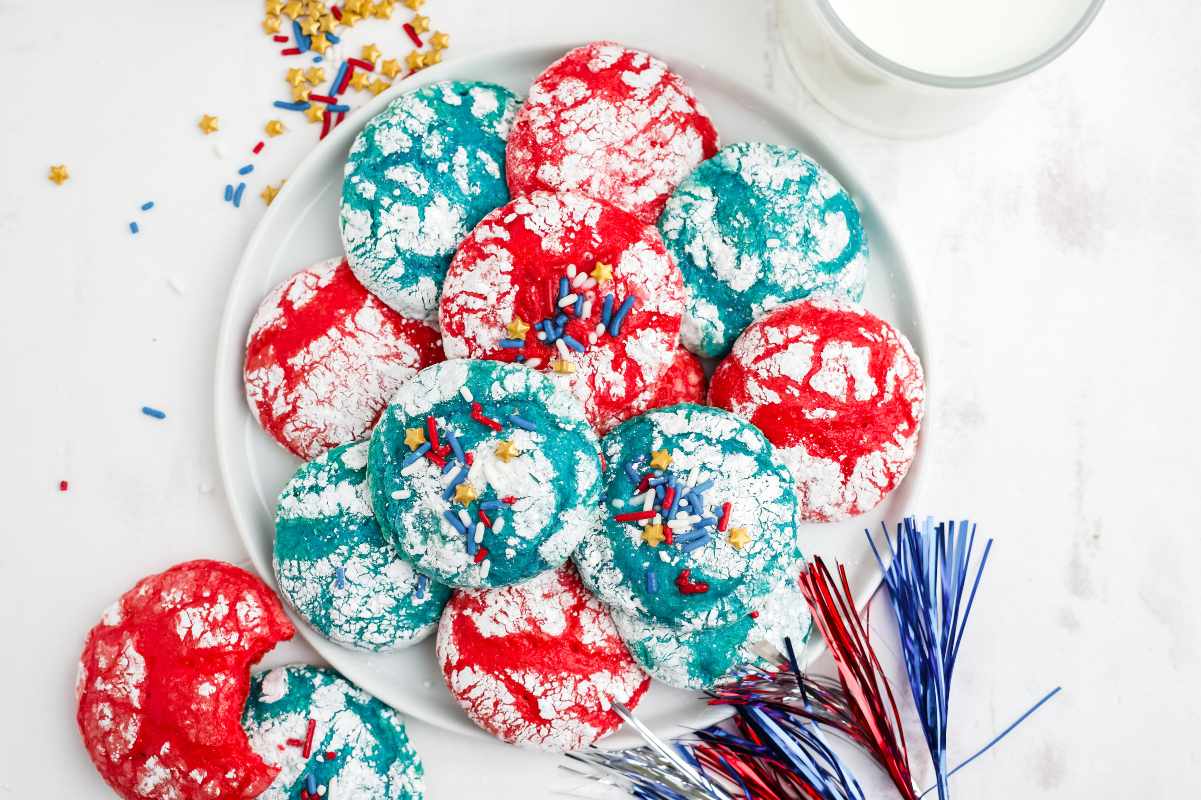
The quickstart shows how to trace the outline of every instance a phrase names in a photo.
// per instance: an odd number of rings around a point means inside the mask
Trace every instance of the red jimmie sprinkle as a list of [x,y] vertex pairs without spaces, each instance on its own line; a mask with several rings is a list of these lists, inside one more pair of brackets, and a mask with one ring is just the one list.
[[664,539],[665,543],[669,545],[673,544],[674,533],[669,525],[664,525],[663,529]]
[[691,578],[691,572],[689,568],[682,569],[675,580],[676,585],[680,593],[685,595],[700,594],[708,592],[710,587],[708,583],[703,581],[693,581]]
[[351,67],[369,72],[373,72],[375,67],[371,62],[356,58],[348,58],[347,62]]
[[299,748],[303,748],[304,744],[303,740],[296,738],[290,738],[286,740],[286,744],[290,746]]
[[337,99],[331,96],[312,93],[310,93],[309,98],[310,100],[329,104],[337,104]]
[[491,520],[481,508],[477,513],[480,521],[487,527],[491,528],[493,524]]
[[409,23],[405,23],[402,27],[405,32],[413,43],[415,47],[419,48],[423,47],[423,43],[416,32],[413,26]]
[[651,473],[645,473],[642,477],[635,491],[636,494],[642,494],[648,487],[649,481],[651,477]]
[[311,718],[308,720],[303,749],[303,757],[308,758],[311,754],[313,741],[316,725],[316,720]]
[[328,134],[331,128],[331,120],[332,116],[329,111],[324,111],[322,117],[322,124],[319,138],[324,139]]
[[[336,127],[342,123],[346,116],[346,112],[338,112],[335,121],[334,126]],[[344,79],[344,84],[346,83],[348,79]]]
[[615,515],[613,519],[618,522],[630,522],[654,518],[660,512],[653,510],[630,512]]
[[474,461],[474,456],[473,452],[467,452],[465,455],[465,459],[468,466],[472,466]]
[[301,55],[301,49],[294,47],[290,47],[281,50],[281,55],[286,56]]
[[60,492],[66,492],[69,488],[69,484],[67,480],[60,480],[58,487]]
[[506,496],[502,498],[502,502],[506,504],[511,504],[515,503],[517,498],[514,496]]
[[722,510],[722,514],[717,524],[717,529],[720,533],[726,531],[729,521],[732,505],[729,501],[723,503]]
[[444,457],[435,453],[431,449],[425,453],[426,458],[440,468],[444,467],[446,462]]
[[343,77],[338,86],[332,89],[332,93],[339,95],[344,94],[349,84],[349,83],[353,69],[349,68],[343,73]]
[[753,619],[757,619],[759,616],[759,612],[757,611],[751,611],[750,613],[749,611],[749,616]]
[[432,450],[439,451],[440,447],[440,442],[438,434],[436,419],[432,416],[427,416],[426,424],[428,435],[428,440]]
[[335,5],[330,7],[330,11],[337,21],[342,21],[342,13],[339,7]]
[[323,754],[326,761],[335,759],[338,755],[338,751],[327,751]]
[[276,35],[271,38],[276,42],[284,43],[289,41],[289,37],[284,35]]
[[252,152],[256,155],[260,153],[264,147],[264,141],[260,141],[253,147]]
[[486,548],[481,546],[476,553],[474,557],[474,563],[480,563],[487,557],[489,552]]

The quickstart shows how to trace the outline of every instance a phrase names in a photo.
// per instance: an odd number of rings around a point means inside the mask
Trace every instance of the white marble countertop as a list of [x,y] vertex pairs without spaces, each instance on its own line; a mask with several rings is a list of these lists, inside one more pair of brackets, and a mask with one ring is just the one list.
[[[1201,10],[1192,2],[1110,3],[1076,49],[1016,90],[985,124],[938,140],[902,142],[877,139],[842,125],[806,96],[781,58],[771,6],[745,2],[468,3],[431,0],[424,10],[454,38],[448,58],[521,40],[614,37],[645,48],[671,50],[773,93],[845,153],[886,209],[921,280],[934,355],[924,512],[974,516],[997,542],[964,648],[952,702],[952,758],[967,754],[1054,684],[1066,690],[1005,743],[952,780],[960,798],[1169,797],[1196,790],[1198,694],[1200,588],[1188,567],[1201,553],[1196,521],[1174,509],[1201,487],[1198,423],[1201,275],[1201,60],[1195,55]],[[219,316],[239,252],[263,211],[255,180],[240,211],[220,201],[221,188],[267,119],[280,88],[281,59],[257,31],[259,3],[136,3],[0,3],[0,70],[6,83],[0,145],[0,362],[4,455],[0,462],[0,631],[0,798],[109,797],[83,753],[73,719],[72,687],[81,638],[113,598],[146,574],[195,556],[245,560],[219,485],[212,429],[211,377]],[[489,798],[548,798],[563,782],[558,759],[458,737],[415,722],[411,732],[426,762],[431,798],[474,797],[485,779]],[[292,132],[271,142],[253,177],[278,182],[316,141],[316,127],[292,123]],[[402,47],[397,19],[355,31],[395,53]],[[195,127],[201,112],[221,115],[221,133],[205,139]],[[49,164],[67,163],[73,178],[59,189],[44,179]],[[160,423],[138,413],[144,403],[169,412]],[[307,657],[303,645],[291,645],[277,659]]]

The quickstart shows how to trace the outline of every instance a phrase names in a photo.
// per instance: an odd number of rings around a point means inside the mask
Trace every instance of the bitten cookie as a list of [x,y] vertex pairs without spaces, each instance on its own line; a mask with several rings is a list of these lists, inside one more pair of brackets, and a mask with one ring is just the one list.
[[725,625],[753,610],[758,601],[796,567],[801,556],[796,541],[797,500],[792,475],[763,434],[740,418],[724,410],[690,405],[653,410],[621,424],[603,439],[602,448],[606,460],[604,524],[584,537],[574,556],[584,583],[614,609],[684,631]]
[[300,468],[281,493],[277,506],[273,564],[278,584],[285,598],[311,626],[333,642],[355,649],[383,652],[409,647],[433,632],[451,590],[414,570],[397,552],[381,531],[372,512],[366,474],[368,442],[337,447]]
[[125,800],[210,800],[214,798],[255,798],[270,785],[278,770],[254,753],[240,724],[240,714],[249,692],[251,666],[278,643],[295,633],[276,596],[258,579],[235,566],[215,561],[191,561],[141,580],[115,603],[89,633],[80,660],[76,686],[78,724],[89,756],[106,782]]
[[599,445],[577,402],[545,376],[525,367],[493,361],[453,360],[423,370],[397,392],[373,433],[367,465],[374,511],[381,526],[402,555],[420,571],[452,586],[473,588],[514,584],[563,564],[582,536],[597,524],[599,493]]
[[797,150],[756,142],[729,145],[698,167],[675,189],[658,223],[664,239],[685,277],[687,306],[682,333],[684,346],[701,356],[724,356],[740,333],[758,316],[781,304],[820,292],[858,301],[863,295],[867,274],[867,245],[858,208],[836,179],[812,159]]
[[645,53],[611,42],[595,42],[570,51],[544,71],[531,86],[528,99],[516,116],[507,151],[508,182],[514,196],[540,190],[578,192],[610,202],[653,225],[670,190],[697,164],[717,150],[717,134],[710,119],[685,82],[661,61]]
[[509,199],[504,172],[505,144],[519,100],[509,90],[491,83],[446,81],[425,86],[403,95],[366,124],[353,143],[346,162],[340,216],[342,238],[352,270],[365,286],[406,318],[436,320],[437,299],[445,269],[460,239],[487,213]]
[[875,507],[903,479],[914,456],[924,407],[925,389],[921,364],[905,336],[860,306],[843,301],[816,298],[778,308],[749,327],[713,375],[709,402],[743,415],[766,434],[796,477],[803,518],[814,521],[834,521],[861,514]]
[[615,207],[580,195],[539,192],[516,199],[486,217],[462,243],[449,269],[442,298],[440,318],[447,357],[488,358],[518,363],[550,373],[582,402],[590,422],[603,432],[622,416],[639,395],[664,375],[675,353],[683,305],[683,282],[654,227]]
[[256,673],[242,719],[251,747],[279,773],[259,800],[421,800],[424,796],[423,766],[409,742],[400,714],[352,684],[332,670],[305,665],[293,665]]
[[329,448],[365,437],[394,390],[419,369],[444,359],[437,330],[422,322],[406,320],[375,298],[357,281],[344,260],[332,259],[302,270],[281,283],[263,300],[250,326],[244,368],[245,391],[252,412],[265,431],[300,458],[309,460]]
[[585,591],[573,569],[567,566],[518,585],[500,589],[455,592],[439,626],[436,650],[449,689],[473,722],[504,741],[522,746],[557,751],[579,750],[590,745],[620,727],[621,719],[611,708],[612,701],[635,707],[649,683],[624,646],[606,609]]
[[618,630],[634,658],[649,674],[666,684],[680,688],[704,690],[734,678],[737,668],[750,663],[765,667],[779,662],[772,655],[786,652],[784,638],[790,638],[794,648],[799,650],[809,636],[811,619],[806,602],[799,590],[794,576],[786,576],[780,586],[768,593],[759,606],[745,615],[718,627],[682,633],[674,628],[614,611],[613,618]]

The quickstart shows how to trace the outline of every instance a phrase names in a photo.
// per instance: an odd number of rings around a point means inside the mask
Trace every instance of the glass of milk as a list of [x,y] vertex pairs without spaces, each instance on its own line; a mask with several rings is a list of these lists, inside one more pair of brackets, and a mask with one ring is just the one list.
[[899,137],[934,136],[965,126],[983,118],[1016,80],[1040,68],[1065,51],[1088,28],[1104,0],[778,0],[779,22],[787,55],[798,76],[821,104],[850,123],[880,135]]

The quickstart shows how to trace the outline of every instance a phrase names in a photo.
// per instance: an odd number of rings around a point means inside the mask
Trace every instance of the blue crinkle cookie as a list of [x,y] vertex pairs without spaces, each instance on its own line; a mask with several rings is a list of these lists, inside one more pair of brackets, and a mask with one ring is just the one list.
[[504,169],[506,141],[519,101],[511,91],[491,83],[446,81],[425,86],[401,96],[365,125],[352,145],[346,162],[340,213],[342,239],[351,269],[363,285],[387,304],[406,317],[436,321],[441,284],[451,257],[462,238],[485,214],[509,200]]
[[372,513],[366,477],[368,442],[339,446],[300,468],[281,493],[277,506],[273,567],[282,594],[309,624],[336,644],[358,649],[383,652],[403,648],[422,640],[435,629],[451,590],[416,572],[398,553],[382,533]]
[[495,361],[452,360],[424,369],[399,389],[373,433],[367,464],[376,518],[403,556],[423,572],[455,587],[476,588],[511,585],[562,565],[581,538],[598,524],[600,487],[599,444],[578,402],[548,376],[526,367]]
[[279,766],[281,772],[258,800],[296,800],[304,789],[311,797],[327,797],[331,800],[421,800],[424,796],[423,766],[408,739],[400,714],[328,669],[295,664],[254,674],[242,720],[252,749],[269,764]]
[[809,636],[811,619],[807,605],[793,576],[787,576],[783,584],[769,593],[755,610],[728,623],[714,628],[683,632],[668,626],[618,612],[612,615],[618,631],[630,652],[646,672],[666,684],[680,688],[704,690],[734,678],[740,666],[751,664],[766,667],[779,663],[778,655],[786,652],[784,638],[789,638],[798,652]]
[[743,330],[758,316],[776,306],[821,292],[858,302],[865,288],[868,249],[858,208],[839,182],[819,164],[799,151],[770,144],[747,142],[727,146],[695,169],[673,192],[659,220],[660,232],[684,275],[687,300],[681,335],[684,345],[699,356],[723,356]]
[[586,536],[574,555],[584,584],[615,610],[683,631],[722,626],[750,612],[798,563],[800,555],[796,542],[797,498],[792,475],[763,433],[740,418],[721,409],[684,404],[651,411],[622,423],[603,439],[602,448],[606,461],[603,527]]

